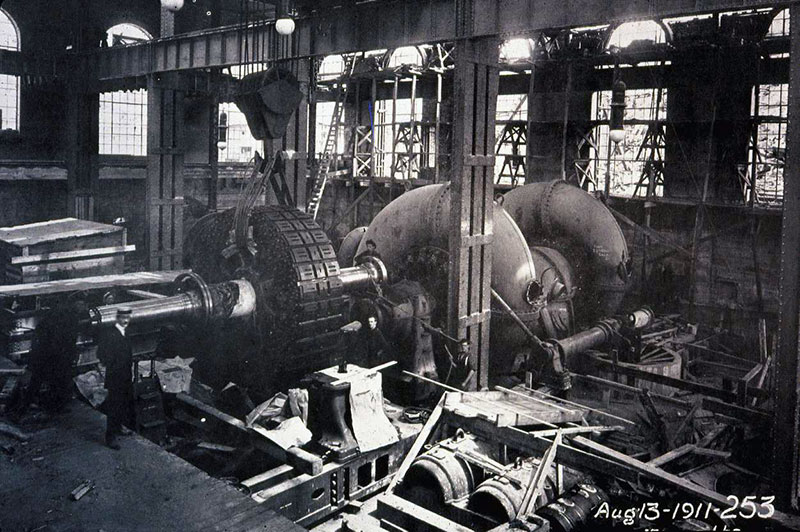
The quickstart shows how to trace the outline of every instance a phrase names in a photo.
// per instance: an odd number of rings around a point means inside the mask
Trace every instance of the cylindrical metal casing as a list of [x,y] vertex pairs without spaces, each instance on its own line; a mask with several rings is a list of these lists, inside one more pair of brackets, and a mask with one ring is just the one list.
[[377,283],[385,283],[388,279],[388,274],[386,268],[381,260],[374,257],[366,257],[362,263],[357,266],[341,268],[339,275],[343,290],[347,293],[368,289]]
[[603,502],[608,500],[604,492],[595,486],[587,483],[582,483],[575,486],[571,492],[541,509],[538,513],[546,518],[550,523],[552,532],[570,532],[585,524],[591,516],[593,510]]
[[[516,518],[520,510],[529,481],[541,462],[536,459],[529,459],[522,462],[519,467],[509,469],[504,475],[493,477],[480,484],[470,499],[469,504],[470,509],[493,519],[501,523],[506,523]],[[544,480],[545,484],[544,490],[533,504],[535,508],[543,506],[555,496],[554,484],[549,476]]]

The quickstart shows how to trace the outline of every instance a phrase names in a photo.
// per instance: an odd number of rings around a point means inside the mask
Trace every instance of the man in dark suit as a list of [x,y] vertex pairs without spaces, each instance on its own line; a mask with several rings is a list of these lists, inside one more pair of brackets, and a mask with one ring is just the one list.
[[106,367],[105,384],[108,394],[104,404],[107,417],[106,436],[106,443],[111,449],[119,450],[118,436],[122,433],[123,423],[130,422],[133,399],[132,376],[132,349],[127,334],[132,312],[126,308],[122,308],[117,311],[116,323],[114,327],[102,333],[99,341],[98,352],[98,358]]
[[392,347],[378,327],[378,320],[376,315],[369,315],[366,322],[366,327],[362,327],[358,334],[360,334],[362,355],[360,363],[367,367],[372,367],[391,360],[394,354]]

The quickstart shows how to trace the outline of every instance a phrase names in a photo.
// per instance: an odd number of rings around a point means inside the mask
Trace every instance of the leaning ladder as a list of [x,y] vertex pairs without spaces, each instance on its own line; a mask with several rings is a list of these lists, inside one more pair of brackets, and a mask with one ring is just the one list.
[[336,141],[343,114],[349,80],[352,74],[352,69],[355,62],[355,54],[345,56],[341,87],[337,94],[331,124],[327,134],[324,151],[315,172],[314,183],[308,202],[306,210],[315,220],[317,215],[330,172],[330,168],[336,156]]

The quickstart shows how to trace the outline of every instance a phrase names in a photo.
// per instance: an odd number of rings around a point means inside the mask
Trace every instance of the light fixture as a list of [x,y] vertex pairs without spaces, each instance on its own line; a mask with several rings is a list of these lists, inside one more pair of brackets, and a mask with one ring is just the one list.
[[289,35],[294,32],[295,27],[295,23],[293,19],[289,17],[283,17],[276,20],[275,27],[276,31],[281,35]]
[[626,105],[625,100],[626,84],[617,78],[612,87],[610,126],[609,137],[612,142],[618,143],[625,139],[624,120],[624,114]]
[[161,0],[161,4],[162,8],[170,11],[175,12],[179,11],[184,5],[184,0]]
[[293,16],[293,11],[288,0],[282,0],[277,6],[275,28],[277,32],[281,35],[287,36],[294,32],[295,28],[295,22]]

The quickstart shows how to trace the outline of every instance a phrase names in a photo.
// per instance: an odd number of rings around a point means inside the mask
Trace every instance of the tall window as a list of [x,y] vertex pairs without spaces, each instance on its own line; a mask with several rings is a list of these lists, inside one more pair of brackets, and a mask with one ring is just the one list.
[[526,169],[525,165],[527,138],[528,99],[526,94],[500,94],[497,99],[495,162],[495,178],[497,184],[517,186],[524,184]]
[[[147,154],[147,93],[145,88],[131,91],[119,91],[100,94],[99,125],[99,153],[111,155],[127,155],[142,156]],[[148,40],[152,37],[143,29],[135,25],[126,23],[116,25],[107,30],[107,42],[109,46],[129,45]]]
[[663,169],[665,148],[663,124],[666,119],[667,99],[667,89],[628,89],[626,93],[625,128],[625,139],[617,144],[611,143],[609,153],[609,128],[611,91],[600,91],[593,95],[592,108],[593,117],[597,124],[594,129],[590,157],[594,163],[593,174],[594,186],[602,191],[608,174],[610,185],[610,194],[624,196],[646,196],[650,179],[654,183],[653,192],[657,197],[663,195]]
[[[18,76],[6,75],[0,75],[0,124],[2,129],[8,129],[19,130],[19,115],[20,81]],[[19,34],[16,25],[8,14],[4,10],[0,9],[0,49],[16,51],[20,51]]]
[[249,162],[257,151],[263,157],[265,156],[263,143],[252,136],[244,114],[232,103],[221,103],[219,107],[219,162]]
[[753,117],[754,126],[749,145],[749,158],[747,172],[748,180],[755,191],[754,202],[758,204],[778,204],[782,201],[784,172],[786,149],[786,137],[788,118],[788,84],[761,84],[753,90],[751,113]]

